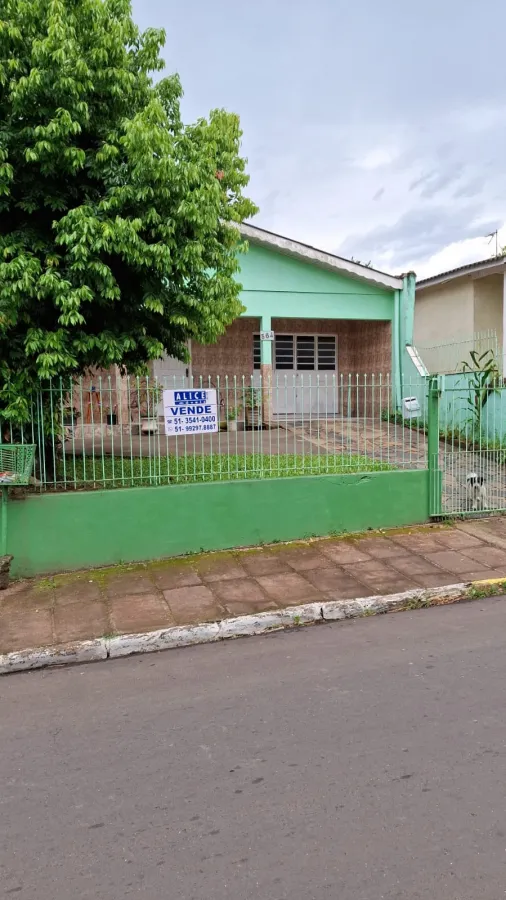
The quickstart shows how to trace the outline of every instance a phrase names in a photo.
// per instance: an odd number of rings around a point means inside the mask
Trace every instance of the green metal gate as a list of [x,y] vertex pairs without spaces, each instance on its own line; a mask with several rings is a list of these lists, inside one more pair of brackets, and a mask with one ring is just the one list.
[[433,376],[429,379],[427,416],[428,428],[428,456],[431,490],[431,515],[436,517],[443,515],[477,515],[493,511],[506,511],[506,387],[502,378],[487,382],[481,372],[443,376]]

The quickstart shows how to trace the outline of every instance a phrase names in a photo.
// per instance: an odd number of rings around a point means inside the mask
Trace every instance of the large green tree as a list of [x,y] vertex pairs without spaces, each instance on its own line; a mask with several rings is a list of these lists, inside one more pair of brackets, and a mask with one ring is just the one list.
[[213,342],[241,310],[237,273],[238,228],[230,227],[255,213],[255,206],[241,193],[249,181],[240,152],[241,131],[238,117],[219,109],[192,125],[183,125],[180,113],[181,86],[177,75],[156,81],[154,75],[164,67],[160,54],[165,32],[150,28],[142,34],[131,18],[130,0],[0,0],[0,416],[19,423],[27,415],[27,399],[40,378],[77,375],[92,367],[118,366],[138,373],[148,361],[165,353],[185,359],[185,343],[190,336],[202,342]]

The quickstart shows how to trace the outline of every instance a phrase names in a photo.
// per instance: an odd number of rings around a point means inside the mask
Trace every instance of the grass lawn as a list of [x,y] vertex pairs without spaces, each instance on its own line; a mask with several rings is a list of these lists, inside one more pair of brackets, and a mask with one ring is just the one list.
[[213,454],[133,458],[119,457],[80,457],[74,460],[70,455],[57,462],[56,488],[64,486],[91,489],[96,489],[183,483],[189,483],[331,474],[348,474],[394,470],[394,466],[359,455],[326,455],[302,456],[294,454],[283,454],[277,455],[261,454],[223,455]]

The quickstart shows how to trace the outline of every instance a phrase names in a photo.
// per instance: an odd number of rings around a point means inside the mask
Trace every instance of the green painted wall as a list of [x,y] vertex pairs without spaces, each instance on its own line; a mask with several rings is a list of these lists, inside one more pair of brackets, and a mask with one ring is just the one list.
[[402,297],[402,343],[404,348],[408,344],[413,345],[414,316],[416,283],[416,274],[410,271],[404,278],[404,286],[401,293]]
[[279,252],[250,244],[248,253],[240,256],[241,270],[238,277],[243,287],[241,299],[248,311],[243,315],[274,317],[344,319],[369,319],[392,320],[394,313],[394,291],[368,284],[360,280],[324,269],[311,262],[304,262]]
[[351,294],[307,293],[275,292],[271,291],[257,292],[248,292],[242,291],[240,300],[248,308],[244,315],[277,318],[300,318],[360,320],[376,320],[391,321],[393,313],[393,292],[392,297]]
[[371,528],[400,526],[424,522],[429,516],[428,471],[397,471],[355,475],[306,477],[87,492],[29,495],[23,500],[11,500],[8,512],[8,550],[14,557],[11,571],[14,576],[27,576],[44,573],[181,555],[188,552],[215,550],[336,533],[361,531]]

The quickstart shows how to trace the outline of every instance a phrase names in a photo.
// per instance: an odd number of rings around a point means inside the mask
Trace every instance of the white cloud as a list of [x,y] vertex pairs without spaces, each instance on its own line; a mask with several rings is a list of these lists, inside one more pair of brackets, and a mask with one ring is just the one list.
[[411,268],[423,276],[490,255],[484,234],[500,225],[501,243],[506,244],[506,121],[502,66],[506,5],[502,0],[489,0],[486,26],[479,6],[456,0],[428,0],[423,4],[399,4],[399,0],[368,4],[366,28],[360,4],[336,4],[335,0],[299,0],[260,0],[252,6],[238,6],[231,0],[219,0],[218,9],[206,0],[191,0],[173,7],[164,0],[133,0],[134,14],[143,25],[167,27],[166,67],[180,72],[185,92],[183,114],[189,121],[218,105],[239,112],[244,130],[244,150],[251,175],[250,194],[261,208],[256,224],[333,252],[343,252],[395,273]]
[[373,171],[392,164],[399,155],[398,151],[393,148],[385,146],[383,147],[379,146],[371,150],[355,162],[356,168]]

